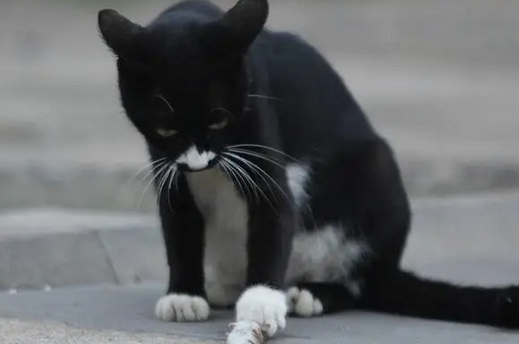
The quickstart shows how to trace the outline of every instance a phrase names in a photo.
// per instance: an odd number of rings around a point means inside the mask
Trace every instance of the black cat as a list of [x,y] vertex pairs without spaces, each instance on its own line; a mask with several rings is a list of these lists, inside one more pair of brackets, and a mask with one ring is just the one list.
[[354,308],[380,311],[418,317],[519,328],[519,287],[489,289],[457,286],[423,279],[399,268],[410,225],[409,203],[393,153],[386,141],[377,134],[339,76],[315,49],[293,34],[272,32],[263,29],[268,13],[267,0],[242,0],[226,14],[207,1],[193,0],[173,5],[145,28],[133,23],[112,9],[99,12],[99,26],[106,43],[116,55],[122,104],[129,118],[146,139],[156,178],[160,213],[170,272],[168,294],[157,302],[156,315],[166,321],[203,321],[209,317],[209,306],[236,306],[237,319],[269,324],[269,335],[284,327],[287,312],[306,317]]

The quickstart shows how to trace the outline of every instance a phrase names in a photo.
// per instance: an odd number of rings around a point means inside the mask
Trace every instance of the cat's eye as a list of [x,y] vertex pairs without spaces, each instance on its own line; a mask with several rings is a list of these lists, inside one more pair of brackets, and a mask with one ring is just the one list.
[[161,128],[157,128],[157,133],[161,136],[165,138],[168,138],[173,136],[177,134],[178,132],[177,130],[171,129]]
[[228,123],[228,117],[226,117],[224,118],[218,122],[214,123],[210,125],[209,124],[209,129],[214,130],[220,130],[226,127]]
[[222,108],[217,108],[219,109],[214,109],[211,113],[211,123],[208,127],[212,130],[222,130],[228,125],[230,118],[231,113],[229,111]]

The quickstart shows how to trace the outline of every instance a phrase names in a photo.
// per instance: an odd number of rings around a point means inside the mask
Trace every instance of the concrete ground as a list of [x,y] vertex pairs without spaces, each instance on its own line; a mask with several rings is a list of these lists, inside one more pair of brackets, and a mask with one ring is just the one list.
[[[215,312],[210,322],[201,324],[165,324],[153,318],[154,303],[165,289],[166,272],[163,248],[156,219],[143,215],[65,213],[57,210],[47,211],[40,210],[0,215],[0,290],[0,333],[5,334],[3,343],[45,343],[44,338],[50,343],[86,343],[91,340],[97,343],[158,342],[182,343],[189,340],[219,341],[224,338],[227,323],[232,320],[232,313]],[[423,199],[414,201],[414,227],[404,258],[403,266],[427,277],[443,279],[462,284],[474,284],[486,286],[519,284],[519,230],[519,193],[487,195],[478,197],[459,197],[442,200]],[[395,317],[379,314],[351,312],[327,317],[307,320],[290,319],[288,329],[275,341],[281,343],[495,343],[516,343],[519,339],[519,333],[502,331],[490,328]]]
[[[164,250],[158,220],[155,216],[124,213],[73,211],[63,209],[29,209],[0,213],[0,291],[19,290],[39,290],[72,286],[103,284],[125,285],[149,281],[166,282],[167,274]],[[463,283],[484,283],[488,285],[519,282],[519,230],[519,193],[450,198],[443,200],[425,199],[413,201],[413,227],[404,258],[404,266],[429,276],[441,278]]]
[[[154,319],[153,312],[154,303],[161,294],[162,288],[152,285],[143,285],[136,287],[104,287],[73,289],[49,292],[45,294],[31,292],[14,295],[0,295],[0,314],[5,318],[0,318],[0,330],[5,329],[8,341],[1,341],[6,344],[23,343],[51,343],[55,344],[82,343],[124,343],[159,343],[222,343],[229,323],[233,321],[231,312],[213,312],[210,321],[202,323],[164,323]],[[422,344],[445,343],[476,343],[508,344],[517,343],[519,337],[518,333],[479,326],[454,324],[351,311],[342,314],[309,319],[289,319],[285,330],[279,333],[271,343],[290,344],[313,344],[324,343],[337,344],[341,343],[362,344],[417,343]],[[12,318],[24,319],[13,321]]]

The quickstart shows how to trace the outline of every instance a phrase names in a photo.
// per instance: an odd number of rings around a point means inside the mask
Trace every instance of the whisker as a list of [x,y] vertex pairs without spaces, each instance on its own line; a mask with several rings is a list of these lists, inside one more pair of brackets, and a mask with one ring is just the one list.
[[235,181],[239,188],[243,196],[247,198],[247,193],[245,193],[245,190],[242,185],[242,181],[239,177],[239,176],[238,172],[236,172],[234,167],[231,165],[229,160],[227,159],[225,159],[221,161],[226,167],[232,176],[234,176],[234,180],[233,178],[230,179]]
[[234,145],[227,147],[230,148],[260,148],[272,151],[288,158],[294,161],[294,162],[298,162],[300,163],[302,162],[298,159],[278,149],[271,147],[263,145],[257,144],[236,144],[238,145]]
[[[292,207],[296,208],[292,200],[279,184],[266,172],[258,166],[249,160],[242,157],[236,154],[232,153],[228,153],[226,152],[225,154],[241,161],[248,166],[259,175],[262,176],[262,175],[268,178],[274,186],[276,186],[278,189],[292,206]],[[268,186],[270,184],[264,179],[266,178],[262,177]]]
[[177,171],[177,173],[175,175],[175,184],[176,192],[179,193],[180,193],[180,185],[179,187],[180,177],[181,173]]
[[231,169],[236,175],[240,182],[240,184],[243,183],[246,194],[243,195],[250,201],[254,200],[253,195],[250,189],[250,184],[247,179],[245,174],[244,173],[243,169],[241,169],[238,165],[231,161],[227,161],[228,164]]
[[[171,184],[176,171],[174,164],[171,164],[169,169],[167,173],[168,177],[167,180],[170,182],[164,184],[165,191],[167,192],[167,196],[169,208],[172,209],[171,200]],[[167,186],[165,185],[168,184]]]
[[[152,169],[156,167],[156,165],[165,160],[167,158],[162,158],[157,160],[156,160],[146,164],[146,165],[141,168],[128,179],[125,183],[126,186],[126,184],[130,184],[130,185],[134,182],[137,177],[147,169],[152,166],[154,167]],[[143,177],[146,178],[146,177],[147,176]]]
[[230,147],[229,151],[239,153],[259,158],[266,161],[270,162],[275,165],[281,167],[279,168],[285,169],[285,166],[276,161],[272,158],[264,154],[253,152],[248,150],[231,148]]
[[171,167],[169,164],[168,166],[163,172],[161,177],[160,178],[157,189],[157,201],[160,202],[161,202],[163,190],[165,184],[167,180],[168,175]]
[[157,167],[158,173],[156,170],[150,181],[148,182],[143,191],[140,198],[139,199],[138,208],[140,208],[141,203],[144,196],[148,189],[151,185],[153,182],[157,182],[157,177],[160,177],[165,170],[168,166],[168,163],[164,161],[164,162],[161,163],[160,167]]
[[141,183],[147,179],[150,175],[151,174],[157,171],[161,167],[165,165],[163,164],[167,164],[167,160],[165,159],[163,160],[162,160],[160,164],[156,164],[158,165],[153,167],[143,176],[144,177],[140,179],[140,183]]
[[[173,185],[177,179],[179,174],[178,170],[173,164],[172,166],[173,170],[172,171],[171,176],[169,180],[168,190],[171,191],[173,187]],[[176,190],[178,193],[178,188]]]
[[249,94],[248,97],[253,98],[263,99],[268,100],[272,100],[285,102],[287,100],[275,97],[262,95],[256,94]]
[[226,158],[225,158],[230,164],[234,165],[236,169],[237,169],[242,172],[241,173],[248,181],[251,186],[253,191],[257,201],[259,198],[257,191],[258,191],[262,194],[264,198],[268,199],[259,186],[251,177],[248,172],[236,163]]
[[[261,174],[260,174],[252,168],[252,171],[260,177],[268,188],[270,192],[270,193],[274,195],[274,190],[273,190],[271,185],[267,179]],[[242,161],[246,166],[250,168],[252,166],[249,166],[248,161],[248,160],[242,158],[235,154],[224,153],[227,155],[239,161]],[[261,190],[261,187],[258,188]]]

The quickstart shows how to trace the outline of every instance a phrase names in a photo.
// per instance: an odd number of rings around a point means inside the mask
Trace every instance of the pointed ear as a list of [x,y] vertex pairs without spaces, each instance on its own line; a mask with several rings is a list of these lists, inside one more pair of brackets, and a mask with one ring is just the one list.
[[269,5],[267,0],[240,0],[237,4],[226,13],[220,20],[210,23],[204,28],[203,35],[210,48],[222,54],[239,52],[237,53],[244,54],[265,25],[269,12]]
[[98,27],[105,42],[109,47],[117,56],[132,60],[136,59],[141,60],[143,52],[136,51],[139,49],[139,41],[142,41],[146,29],[139,25],[132,22],[114,10],[106,9],[99,12],[98,17]]
[[246,48],[251,44],[264,27],[269,13],[269,5],[267,0],[241,0],[225,14],[221,21],[222,25],[229,28],[233,35],[233,37],[238,45],[241,45]]

